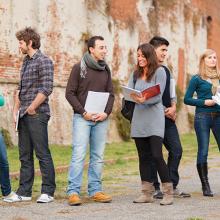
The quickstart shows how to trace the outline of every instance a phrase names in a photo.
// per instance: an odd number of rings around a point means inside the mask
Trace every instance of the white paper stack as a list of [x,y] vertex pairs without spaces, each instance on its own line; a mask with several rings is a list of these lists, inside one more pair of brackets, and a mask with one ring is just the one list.
[[16,121],[15,130],[18,131],[19,120],[20,116],[20,110],[18,110],[16,116]]
[[176,96],[176,87],[175,89],[176,86],[175,79],[171,78],[170,81],[170,98],[175,98]]
[[220,105],[220,94],[218,93],[217,95],[213,96],[212,97],[212,98],[215,102],[216,104]]
[[213,95],[212,98],[215,102],[216,104],[220,105],[220,86],[218,86],[217,91],[214,97]]
[[105,109],[108,101],[109,95],[109,93],[107,92],[97,92],[89,91],[87,97],[85,105],[85,110],[90,113],[100,113],[104,112]]

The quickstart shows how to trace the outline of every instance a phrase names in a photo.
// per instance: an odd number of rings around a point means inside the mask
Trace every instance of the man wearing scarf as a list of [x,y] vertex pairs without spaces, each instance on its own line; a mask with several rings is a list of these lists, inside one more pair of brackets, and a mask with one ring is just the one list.
[[[84,55],[81,61],[73,66],[67,85],[66,92],[66,98],[74,110],[73,123],[73,144],[72,157],[69,172],[67,193],[69,197],[68,201],[70,205],[80,205],[82,201],[79,196],[82,182],[82,176],[87,147],[88,143],[90,147],[90,159],[88,171],[88,193],[91,200],[98,202],[111,202],[111,197],[102,191],[102,184],[101,179],[103,160],[108,122],[108,117],[111,113],[113,107],[114,99],[113,89],[110,70],[104,59],[107,53],[107,49],[103,37],[99,36],[93,36],[88,41],[88,50]],[[101,113],[95,113],[87,112],[84,108],[88,92],[88,91],[101,92],[107,92],[110,94],[108,100],[105,110]]]

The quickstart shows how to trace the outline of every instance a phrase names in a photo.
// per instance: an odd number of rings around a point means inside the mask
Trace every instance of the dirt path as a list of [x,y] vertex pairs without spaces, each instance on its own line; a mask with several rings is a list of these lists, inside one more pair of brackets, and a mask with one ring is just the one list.
[[193,197],[182,199],[175,199],[173,206],[160,206],[158,201],[156,201],[152,204],[133,204],[132,201],[139,193],[139,176],[127,176],[123,177],[124,181],[119,184],[112,185],[105,190],[109,192],[113,195],[113,202],[109,204],[99,204],[91,202],[86,198],[84,199],[85,203],[81,206],[75,207],[69,207],[66,200],[57,200],[50,204],[38,204],[34,201],[25,203],[7,204],[0,201],[0,219],[7,220],[54,220],[87,219],[85,220],[95,219],[97,220],[102,219],[106,220],[110,219],[139,220],[137,219],[162,220],[184,220],[196,217],[203,220],[220,219],[220,161],[218,157],[210,159],[210,181],[212,189],[216,195],[212,198],[203,197],[201,193],[201,188],[198,176],[194,164],[188,164],[181,167],[180,172],[182,178],[181,179],[179,188],[191,193]]

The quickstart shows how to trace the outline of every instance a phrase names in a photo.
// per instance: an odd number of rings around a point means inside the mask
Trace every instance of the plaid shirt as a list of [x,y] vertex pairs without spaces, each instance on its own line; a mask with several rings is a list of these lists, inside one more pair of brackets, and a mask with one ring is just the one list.
[[24,59],[23,64],[21,70],[21,79],[19,84],[19,88],[20,112],[20,117],[23,117],[26,110],[30,105],[37,95],[38,93],[42,93],[43,94],[47,97],[46,99],[36,110],[37,113],[45,113],[49,115],[50,115],[50,111],[48,101],[48,96],[52,93],[53,85],[53,74],[54,70],[52,61],[38,50],[37,51],[31,58],[27,55]]

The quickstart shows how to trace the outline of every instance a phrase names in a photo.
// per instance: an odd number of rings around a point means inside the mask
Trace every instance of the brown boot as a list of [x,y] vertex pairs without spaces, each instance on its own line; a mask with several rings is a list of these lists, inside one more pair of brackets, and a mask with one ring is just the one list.
[[166,183],[162,183],[163,197],[162,202],[161,200],[160,205],[169,205],[173,204],[173,184],[168,182]]
[[152,203],[154,201],[153,198],[153,194],[154,190],[153,183],[148,182],[144,181],[142,181],[142,193],[138,198],[133,201],[135,203]]
[[111,196],[103,192],[99,192],[95,193],[92,197],[89,198],[92,200],[96,202],[106,203],[110,203],[112,200]]
[[82,204],[82,202],[79,196],[80,195],[75,194],[71,194],[68,199],[68,202],[70,206],[77,206]]

